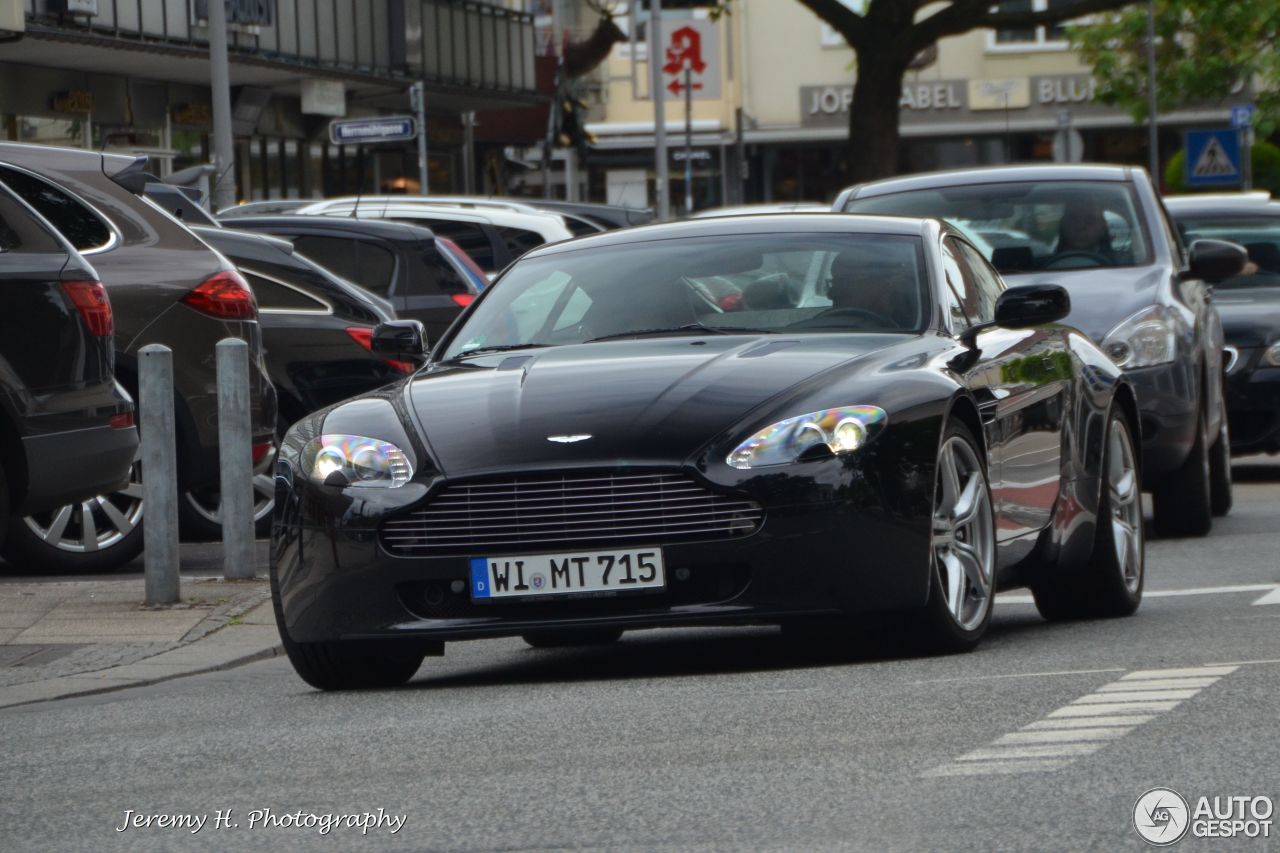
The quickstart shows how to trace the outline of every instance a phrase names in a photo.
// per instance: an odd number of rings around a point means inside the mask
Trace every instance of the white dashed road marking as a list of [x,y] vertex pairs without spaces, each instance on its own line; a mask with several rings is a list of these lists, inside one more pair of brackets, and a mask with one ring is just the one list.
[[953,762],[926,771],[925,776],[962,776],[1050,772],[1061,768],[1082,757],[1090,755],[1142,725],[1175,708],[1224,676],[1236,671],[1236,666],[1217,665],[1174,669],[1134,671],[1079,698],[1015,732],[1003,735],[987,746],[957,756]]
[[1254,605],[1280,605],[1280,586],[1253,602]]

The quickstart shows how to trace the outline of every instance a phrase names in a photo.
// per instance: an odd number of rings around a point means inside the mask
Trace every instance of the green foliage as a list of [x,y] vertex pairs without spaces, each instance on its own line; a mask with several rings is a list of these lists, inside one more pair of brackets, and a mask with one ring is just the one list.
[[[1192,102],[1222,104],[1246,83],[1255,87],[1255,126],[1262,138],[1280,128],[1280,0],[1155,0],[1157,106],[1162,112]],[[1146,56],[1147,4],[1141,3],[1120,11],[1097,15],[1087,23],[1068,28],[1073,46],[1092,67],[1099,84],[1098,95],[1102,101],[1129,109],[1137,120],[1145,120],[1147,111],[1147,60]]]
[[[1253,188],[1269,190],[1274,197],[1280,197],[1280,147],[1262,141],[1252,147]],[[1178,193],[1193,192],[1197,190],[1187,187],[1185,176],[1185,164],[1186,152],[1184,148],[1175,154],[1166,165],[1164,177],[1164,181],[1170,192]]]

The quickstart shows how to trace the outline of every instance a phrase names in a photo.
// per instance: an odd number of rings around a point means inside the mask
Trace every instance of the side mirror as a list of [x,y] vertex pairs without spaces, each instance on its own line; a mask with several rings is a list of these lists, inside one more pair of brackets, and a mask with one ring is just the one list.
[[1189,252],[1190,258],[1190,273],[1192,277],[1199,278],[1211,284],[1242,274],[1248,260],[1248,253],[1243,247],[1228,241],[1209,239],[1200,239],[1192,242]]
[[396,358],[422,358],[427,351],[427,342],[423,325],[419,320],[392,320],[378,325],[373,330],[371,341],[372,352]]
[[1032,284],[1012,287],[1002,293],[995,306],[995,325],[1007,328],[1024,328],[1060,321],[1070,313],[1071,303],[1067,290],[1059,285],[1049,284]]

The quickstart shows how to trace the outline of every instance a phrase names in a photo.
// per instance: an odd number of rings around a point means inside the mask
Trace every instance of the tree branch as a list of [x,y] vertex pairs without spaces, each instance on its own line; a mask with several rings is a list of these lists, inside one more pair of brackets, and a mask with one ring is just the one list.
[[955,0],[949,6],[917,23],[912,34],[913,45],[922,50],[943,37],[960,34],[976,28],[1018,28],[1057,23],[1090,14],[1118,9],[1132,4],[1133,0],[1078,0],[1070,5],[1037,11],[993,11],[996,5],[989,0]]
[[865,21],[862,16],[852,11],[837,0],[800,0],[810,11],[842,35],[848,44],[857,49],[866,31]]

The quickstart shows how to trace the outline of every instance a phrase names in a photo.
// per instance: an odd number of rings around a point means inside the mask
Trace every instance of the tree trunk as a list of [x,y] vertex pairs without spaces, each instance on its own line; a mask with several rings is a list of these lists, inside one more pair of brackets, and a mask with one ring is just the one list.
[[848,156],[848,179],[853,184],[898,174],[899,148],[899,109],[904,75],[913,54],[894,55],[872,49],[859,51],[858,71],[850,110]]

